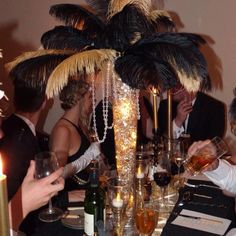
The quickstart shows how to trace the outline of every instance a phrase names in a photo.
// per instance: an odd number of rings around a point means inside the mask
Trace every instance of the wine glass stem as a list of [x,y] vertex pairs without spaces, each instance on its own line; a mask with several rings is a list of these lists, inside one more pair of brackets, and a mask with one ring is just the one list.
[[178,180],[180,184],[180,166],[178,164]]
[[52,200],[50,199],[48,204],[49,204],[48,210],[49,214],[52,214],[53,213]]
[[163,207],[165,204],[165,196],[166,190],[166,186],[162,187],[161,188],[162,202],[163,203],[161,203]]

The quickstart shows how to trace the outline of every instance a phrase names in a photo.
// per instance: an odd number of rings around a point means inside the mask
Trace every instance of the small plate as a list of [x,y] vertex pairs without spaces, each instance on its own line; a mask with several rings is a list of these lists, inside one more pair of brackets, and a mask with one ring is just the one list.
[[61,220],[61,223],[65,226],[69,228],[76,229],[83,229],[84,227],[84,209],[82,208],[83,209],[72,210],[68,211],[68,215],[67,213]]

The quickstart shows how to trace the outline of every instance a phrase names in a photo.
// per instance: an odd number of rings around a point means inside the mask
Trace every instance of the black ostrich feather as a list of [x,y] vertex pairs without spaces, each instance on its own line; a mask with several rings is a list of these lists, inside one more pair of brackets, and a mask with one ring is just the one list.
[[85,0],[86,3],[95,11],[97,16],[106,21],[106,19],[105,19],[107,15],[108,11],[108,6],[110,1],[108,0]]
[[156,29],[156,32],[174,32],[175,30],[175,23],[168,17],[163,15],[161,16],[160,16],[154,20],[155,19],[151,19],[152,24],[153,24]]
[[54,55],[56,54],[51,54],[49,55],[45,55],[32,58],[21,62],[14,67],[9,73],[10,77],[12,77],[14,81],[14,83],[24,83],[26,86],[37,89],[41,88],[44,89],[46,88],[46,84],[49,77],[49,76],[55,68],[55,67],[72,54],[60,54]]
[[45,49],[70,49],[74,50],[79,51],[83,50],[85,47],[92,46],[94,45],[93,40],[88,38],[83,32],[83,31],[78,30],[75,28],[68,26],[57,26],[57,27],[44,33],[41,38],[41,43]]
[[83,6],[72,4],[59,4],[51,6],[49,13],[53,16],[65,23],[66,25],[71,26],[75,28],[83,28],[80,30],[86,30],[87,34],[88,34],[92,37],[94,37],[98,34],[102,33],[105,27],[105,25],[96,15],[82,7]]
[[133,44],[142,37],[151,35],[155,30],[152,24],[139,7],[134,4],[127,4],[120,13],[119,12],[112,17],[107,24],[105,32],[101,41],[105,43],[104,48],[112,48],[118,51],[123,51]]
[[127,84],[133,88],[142,89],[146,89],[150,86],[157,86],[164,90],[171,88],[177,85],[177,77],[173,69],[169,64],[164,61],[160,59],[155,59],[142,55],[128,55],[126,56],[122,56],[116,60],[115,65],[115,70],[121,78],[123,82]]
[[142,39],[126,51],[125,54],[130,55],[130,54],[137,55],[149,55],[149,56],[157,59],[161,59],[171,64],[176,69],[181,73],[186,74],[186,76],[193,79],[199,79],[206,80],[208,75],[206,62],[203,56],[198,48],[199,45],[205,42],[200,36],[192,34],[170,33],[159,33],[145,39]]

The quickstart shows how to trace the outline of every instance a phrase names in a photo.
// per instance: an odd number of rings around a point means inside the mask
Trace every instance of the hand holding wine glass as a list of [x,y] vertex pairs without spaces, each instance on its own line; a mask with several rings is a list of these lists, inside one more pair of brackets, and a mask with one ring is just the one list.
[[[35,176],[37,179],[41,179],[48,176],[58,169],[59,167],[58,162],[56,156],[53,152],[42,152],[35,155]],[[52,206],[51,198],[49,201],[49,206],[47,209],[43,210],[39,213],[39,219],[45,222],[52,222],[58,220],[62,217],[63,213],[64,212],[60,209]]]
[[228,150],[228,146],[226,144],[222,139],[218,137],[215,137],[211,140],[207,140],[203,142],[201,141],[193,143],[193,144],[189,149],[188,155],[189,157],[186,162],[185,165],[185,169],[190,173],[193,175],[196,175],[207,168],[211,169],[210,166],[215,165],[217,159],[221,157],[222,155],[226,154]]

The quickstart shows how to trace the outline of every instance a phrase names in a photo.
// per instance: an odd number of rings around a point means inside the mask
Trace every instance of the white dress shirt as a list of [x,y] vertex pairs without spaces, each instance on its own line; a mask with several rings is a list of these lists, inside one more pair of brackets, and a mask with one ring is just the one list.
[[36,135],[35,125],[30,121],[30,120],[23,116],[18,114],[15,114],[15,115],[24,121],[28,126],[31,130],[34,135],[35,137]]
[[236,165],[231,165],[228,161],[224,160],[219,160],[219,164],[218,168],[212,171],[207,171],[203,172],[212,182],[219,186],[224,190],[228,191],[228,192],[236,194],[236,178],[235,180],[236,172]]

